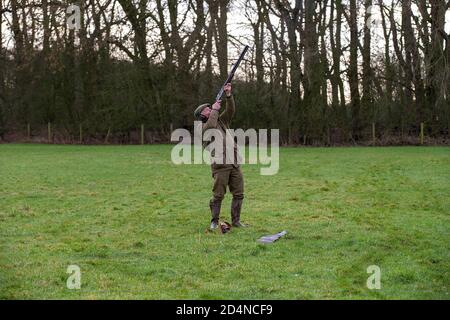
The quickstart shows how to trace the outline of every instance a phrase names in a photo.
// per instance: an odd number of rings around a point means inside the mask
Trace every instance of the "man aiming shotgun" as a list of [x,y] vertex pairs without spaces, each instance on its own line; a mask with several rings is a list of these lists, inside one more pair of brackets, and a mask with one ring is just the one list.
[[[214,180],[213,187],[213,196],[210,201],[211,219],[210,229],[216,229],[218,225],[222,201],[226,192],[227,185],[232,194],[231,215],[233,227],[242,227],[244,226],[240,221],[241,210],[244,196],[244,183],[243,176],[238,159],[240,159],[237,146],[231,134],[226,130],[230,128],[230,124],[235,112],[235,102],[232,93],[231,81],[235,72],[247,50],[249,46],[246,46],[240,56],[238,60],[234,65],[224,85],[219,92],[213,105],[207,104],[203,104],[196,108],[194,112],[194,117],[198,120],[202,121],[202,133],[209,129],[217,129],[221,136],[223,143],[223,155],[214,154],[217,160],[217,156],[225,160],[219,163],[213,161],[211,165],[212,175]],[[221,98],[224,91],[226,98],[226,106],[224,111],[220,115],[221,103]],[[232,150],[227,150],[226,141],[232,141],[233,145]]]

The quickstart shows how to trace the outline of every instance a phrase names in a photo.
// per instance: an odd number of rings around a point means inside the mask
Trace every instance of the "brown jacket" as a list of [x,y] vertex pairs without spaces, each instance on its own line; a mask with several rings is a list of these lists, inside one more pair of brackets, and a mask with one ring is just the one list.
[[[223,164],[213,163],[211,164],[212,172],[215,172],[232,169],[233,167],[237,168],[239,167],[238,160],[239,154],[236,143],[233,140],[234,150],[233,155],[227,155],[226,148],[226,139],[233,139],[233,137],[225,131],[230,128],[230,124],[235,112],[235,103],[232,95],[226,98],[226,106],[224,111],[219,115],[219,111],[215,110],[212,110],[208,119],[203,125],[202,130],[203,134],[207,129],[217,129],[221,132],[223,139],[224,144],[223,147]],[[234,164],[226,164],[227,156],[231,160]]]

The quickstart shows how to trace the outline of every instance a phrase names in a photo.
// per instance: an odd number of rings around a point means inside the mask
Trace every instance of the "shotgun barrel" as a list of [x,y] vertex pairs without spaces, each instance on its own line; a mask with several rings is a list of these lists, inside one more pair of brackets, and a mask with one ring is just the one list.
[[220,100],[222,96],[224,91],[224,87],[226,84],[231,82],[238,67],[245,55],[250,46],[246,45],[244,48],[235,64],[233,65],[231,70],[225,82],[222,86],[219,92],[216,97],[216,101]]

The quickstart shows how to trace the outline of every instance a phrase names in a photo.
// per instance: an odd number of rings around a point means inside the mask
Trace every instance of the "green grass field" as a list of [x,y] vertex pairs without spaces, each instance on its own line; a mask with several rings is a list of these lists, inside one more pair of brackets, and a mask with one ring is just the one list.
[[[172,165],[170,158],[171,146],[90,146],[0,145],[0,298],[95,299],[135,298],[140,299],[388,299],[450,299],[450,147],[332,148],[283,148],[280,152],[280,172],[273,176],[260,176],[258,166],[244,165],[246,192],[242,221],[252,226],[246,229],[233,229],[230,234],[204,233],[210,218],[208,205],[212,181],[209,167],[205,165]],[[70,290],[66,288],[67,268],[72,263],[81,268],[81,290]],[[381,269],[381,290],[369,290],[366,285],[369,265],[378,265]],[[256,241],[260,236],[287,229],[288,236],[271,245],[260,245]],[[226,196],[221,216],[229,221],[230,194]]]

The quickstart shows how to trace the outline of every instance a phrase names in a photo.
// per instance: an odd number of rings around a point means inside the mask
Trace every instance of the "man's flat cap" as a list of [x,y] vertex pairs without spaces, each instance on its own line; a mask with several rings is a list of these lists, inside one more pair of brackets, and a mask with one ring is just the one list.
[[206,104],[203,104],[197,107],[194,112],[194,117],[197,119],[201,118],[200,117],[201,112],[207,107],[208,107],[212,106],[208,103],[204,103]]

